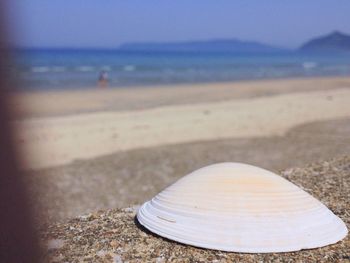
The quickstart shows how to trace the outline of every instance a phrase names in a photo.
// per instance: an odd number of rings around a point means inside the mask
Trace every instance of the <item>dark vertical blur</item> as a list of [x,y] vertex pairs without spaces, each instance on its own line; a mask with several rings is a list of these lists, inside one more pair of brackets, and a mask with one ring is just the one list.
[[5,90],[9,89],[10,81],[6,73],[6,67],[9,63],[10,55],[8,42],[9,36],[5,36],[6,30],[6,25],[10,26],[11,21],[5,21],[6,8],[5,4],[5,0],[1,0],[0,3],[0,262],[39,262],[38,246],[36,242],[35,234],[27,199],[25,186],[21,180],[21,175],[19,172],[12,138],[13,134],[9,122],[11,111],[6,104],[7,100]]

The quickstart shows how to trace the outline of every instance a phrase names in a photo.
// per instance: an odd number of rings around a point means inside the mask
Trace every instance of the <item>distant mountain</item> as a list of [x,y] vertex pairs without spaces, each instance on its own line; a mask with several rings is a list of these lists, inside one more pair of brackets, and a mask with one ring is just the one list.
[[238,52],[249,53],[272,52],[276,52],[283,51],[283,49],[271,46],[257,42],[236,40],[237,39],[228,39],[226,40],[219,40],[197,41],[186,42],[154,43],[127,43],[120,46],[119,49],[125,51],[157,51],[162,52],[166,51],[185,52]]
[[327,35],[317,38],[315,38],[307,42],[300,47],[300,50],[305,51],[350,51],[350,35],[347,35],[343,33],[336,31],[335,31]]

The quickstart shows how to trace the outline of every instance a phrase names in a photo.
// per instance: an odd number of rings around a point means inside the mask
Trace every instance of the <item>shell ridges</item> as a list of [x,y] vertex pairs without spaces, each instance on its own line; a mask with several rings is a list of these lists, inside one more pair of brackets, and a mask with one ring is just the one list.
[[149,230],[163,237],[182,243],[199,247],[234,252],[258,253],[279,252],[287,252],[324,246],[338,242],[346,236],[348,231],[343,221],[335,215],[323,204],[306,192],[287,180],[269,171],[250,165],[238,163],[221,163],[208,166],[195,171],[182,178],[142,205],[137,214],[138,221]]

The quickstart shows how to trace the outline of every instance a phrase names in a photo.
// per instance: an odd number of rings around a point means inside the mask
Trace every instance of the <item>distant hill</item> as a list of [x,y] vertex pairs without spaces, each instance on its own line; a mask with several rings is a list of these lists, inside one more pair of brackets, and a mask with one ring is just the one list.
[[302,45],[299,50],[304,51],[350,51],[350,35],[346,35],[346,34],[336,31],[333,32],[325,36],[318,37],[311,40]]
[[225,40],[219,40],[197,41],[186,42],[160,43],[127,43],[120,46],[119,49],[125,51],[158,51],[193,52],[236,52],[251,53],[272,52],[276,52],[283,51],[283,49],[271,46],[257,42],[249,41],[243,41],[235,39],[229,39]]

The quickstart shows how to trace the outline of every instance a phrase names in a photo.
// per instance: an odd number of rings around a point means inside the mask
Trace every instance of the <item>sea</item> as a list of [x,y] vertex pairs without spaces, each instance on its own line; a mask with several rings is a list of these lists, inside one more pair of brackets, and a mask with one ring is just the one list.
[[350,76],[350,53],[308,53],[294,52],[243,54],[245,53],[235,53],[171,52],[154,52],[107,50],[18,50],[14,52],[14,59],[8,69],[10,73],[20,84],[20,89],[27,90],[91,89],[97,87],[97,82],[101,72],[107,72],[109,87],[116,88],[140,87],[160,85],[165,87],[169,84],[202,83],[285,78],[321,76]]

